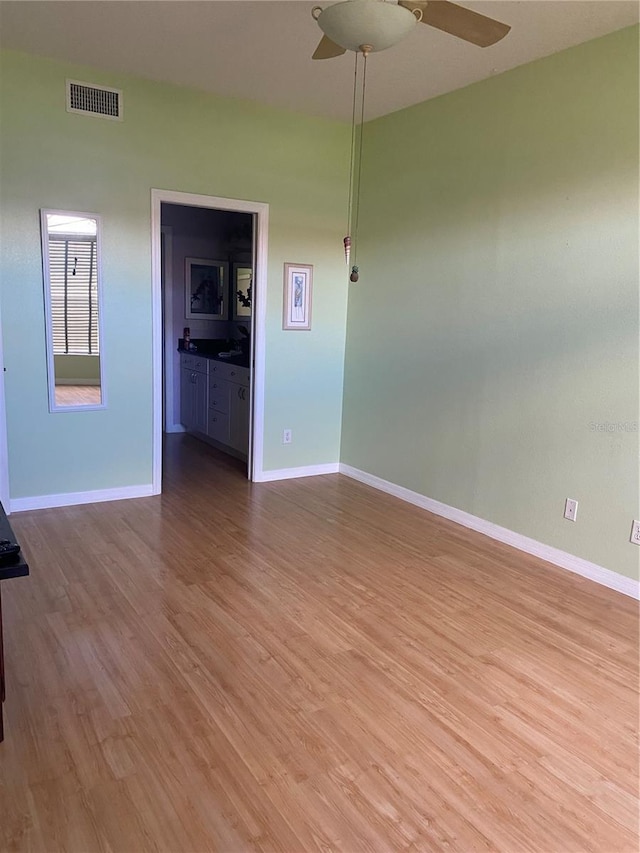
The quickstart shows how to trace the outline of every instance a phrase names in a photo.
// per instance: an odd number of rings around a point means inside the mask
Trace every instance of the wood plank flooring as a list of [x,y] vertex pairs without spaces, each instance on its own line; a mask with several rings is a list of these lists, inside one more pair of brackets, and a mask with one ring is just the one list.
[[55,397],[56,405],[61,406],[101,405],[101,386],[81,385],[55,385]]
[[551,853],[636,851],[638,847],[638,610],[636,602],[338,475],[255,485],[243,479],[241,464],[186,436],[170,436],[166,455],[165,492],[161,497],[15,514],[11,523],[25,547],[33,575],[3,584],[7,667],[6,740],[0,747],[0,850],[5,851],[287,851],[490,851]]

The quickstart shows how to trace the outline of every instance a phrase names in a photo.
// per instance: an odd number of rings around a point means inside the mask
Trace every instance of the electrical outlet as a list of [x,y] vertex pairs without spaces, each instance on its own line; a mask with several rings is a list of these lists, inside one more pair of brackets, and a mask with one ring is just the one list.
[[634,519],[632,526],[631,534],[630,539],[631,543],[635,544],[640,545],[640,521]]
[[575,522],[577,517],[578,501],[568,498],[567,497],[565,504],[564,518],[569,520]]
[[285,429],[283,430],[282,439],[282,443],[286,445],[292,443],[292,430],[290,429]]

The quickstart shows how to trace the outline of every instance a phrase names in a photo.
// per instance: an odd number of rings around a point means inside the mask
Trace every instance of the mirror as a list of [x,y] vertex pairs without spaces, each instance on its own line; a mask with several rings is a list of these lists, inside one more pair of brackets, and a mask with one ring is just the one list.
[[233,312],[233,320],[251,318],[252,292],[253,291],[252,284],[253,276],[252,267],[248,265],[233,264],[233,281],[232,286],[234,311]]
[[185,258],[185,265],[186,319],[204,319],[209,320],[226,319],[226,292],[228,273],[228,266],[227,262],[195,258]]
[[49,392],[49,407],[51,412],[100,408],[104,406],[101,348],[100,239],[100,221],[96,215],[76,212],[41,210],[41,221]]

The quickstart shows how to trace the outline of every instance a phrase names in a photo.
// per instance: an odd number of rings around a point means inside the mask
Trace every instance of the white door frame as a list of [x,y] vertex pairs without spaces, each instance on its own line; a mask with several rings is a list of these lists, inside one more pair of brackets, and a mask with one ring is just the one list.
[[10,498],[8,464],[8,451],[6,421],[6,412],[4,382],[4,372],[2,331],[1,315],[0,317],[0,500],[6,513],[10,514]]
[[163,329],[164,351],[164,429],[166,433],[184,432],[185,428],[180,424],[174,422],[174,378],[173,374],[174,362],[174,355],[176,351],[176,342],[171,337],[173,333],[173,228],[169,226],[161,226],[161,233],[164,238],[163,276],[164,298],[164,318]]
[[255,214],[256,231],[255,235],[256,257],[254,276],[252,328],[253,367],[251,371],[251,446],[249,456],[251,462],[247,477],[253,481],[261,479],[263,468],[264,404],[266,333],[266,309],[268,230],[269,207],[267,203],[232,199],[169,190],[151,189],[152,288],[152,349],[153,371],[153,448],[152,465],[153,471],[152,494],[160,494],[162,487],[162,425],[163,375],[161,258],[161,204],[166,203]]

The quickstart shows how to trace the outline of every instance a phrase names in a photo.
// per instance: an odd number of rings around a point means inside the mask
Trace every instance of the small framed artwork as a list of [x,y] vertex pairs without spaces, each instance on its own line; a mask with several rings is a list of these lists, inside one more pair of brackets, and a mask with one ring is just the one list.
[[233,319],[247,319],[251,317],[253,292],[253,271],[250,264],[246,264],[234,263],[232,267],[232,289]]
[[228,283],[228,263],[221,261],[193,258],[185,258],[185,284],[186,304],[185,316],[189,319],[227,319],[226,314],[227,310],[226,297]]
[[283,330],[311,330],[311,322],[312,292],[313,265],[285,263],[284,268],[284,293],[283,316]]

